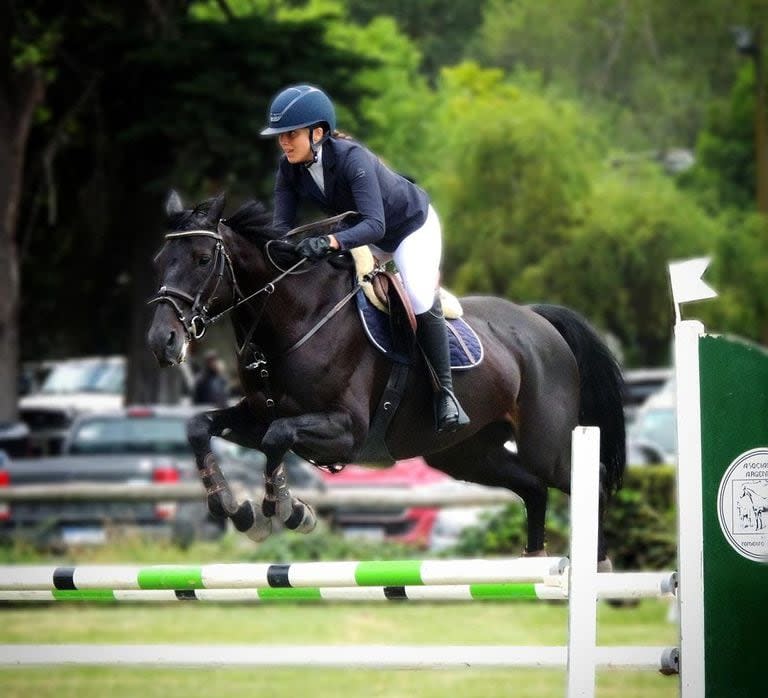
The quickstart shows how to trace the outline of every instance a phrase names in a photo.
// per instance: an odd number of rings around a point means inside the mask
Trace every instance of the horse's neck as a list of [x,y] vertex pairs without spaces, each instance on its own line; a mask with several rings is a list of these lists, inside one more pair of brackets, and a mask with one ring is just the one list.
[[[320,263],[305,273],[288,275],[274,283],[274,291],[261,293],[248,303],[248,307],[239,308],[233,321],[241,334],[247,333],[255,322],[259,329],[253,333],[254,343],[267,352],[278,352],[284,350],[297,341],[317,323],[343,296],[347,289],[349,275],[347,271],[333,269],[330,265]],[[265,288],[280,275],[281,271],[270,265],[268,270],[261,268],[257,273],[240,263],[234,270],[244,296]]]

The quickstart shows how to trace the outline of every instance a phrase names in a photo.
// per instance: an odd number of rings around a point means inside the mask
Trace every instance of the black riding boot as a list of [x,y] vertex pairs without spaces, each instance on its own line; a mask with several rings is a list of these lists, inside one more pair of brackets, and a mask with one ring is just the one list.
[[434,372],[439,386],[434,395],[434,408],[436,429],[439,433],[452,432],[469,423],[469,418],[462,408],[453,392],[453,388],[447,332],[440,300],[438,296],[430,310],[417,316],[417,339]]

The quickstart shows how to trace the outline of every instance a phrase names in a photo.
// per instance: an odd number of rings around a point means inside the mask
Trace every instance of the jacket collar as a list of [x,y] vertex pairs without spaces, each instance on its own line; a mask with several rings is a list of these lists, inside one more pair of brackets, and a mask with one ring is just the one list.
[[329,138],[323,143],[322,158],[322,162],[324,179],[325,197],[326,201],[331,201],[333,196],[335,186],[336,154],[333,138]]

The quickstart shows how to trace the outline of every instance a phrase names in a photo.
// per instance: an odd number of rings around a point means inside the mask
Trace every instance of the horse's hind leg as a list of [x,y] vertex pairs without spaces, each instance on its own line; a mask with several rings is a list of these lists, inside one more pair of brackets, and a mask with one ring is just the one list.
[[254,540],[259,541],[265,539],[271,531],[271,520],[248,501],[239,504],[218,464],[216,457],[210,446],[211,437],[221,435],[228,430],[233,431],[226,438],[242,445],[257,448],[265,427],[260,429],[254,423],[247,407],[241,403],[233,407],[201,413],[191,418],[187,425],[187,436],[194,452],[199,475],[206,490],[209,511],[216,519],[231,518],[237,530],[244,532]]
[[526,555],[543,555],[545,546],[545,524],[548,499],[548,487],[544,480],[523,468],[517,455],[509,451],[504,445],[513,435],[510,424],[500,422],[486,427],[469,439],[449,449],[427,456],[426,460],[432,466],[458,479],[466,480],[482,485],[508,488],[520,496],[526,509],[527,533]]
[[[520,434],[517,442],[519,451],[520,461],[532,470],[542,473],[548,485],[556,488],[570,496],[571,463],[572,455],[571,445],[572,431],[561,428],[557,431],[552,423],[548,429],[546,421],[537,420],[535,433],[528,433],[521,425]],[[607,543],[604,532],[604,519],[610,497],[606,488],[607,477],[606,468],[600,463],[600,490],[599,494],[598,519],[597,559],[599,571],[610,571],[611,564],[607,557]]]

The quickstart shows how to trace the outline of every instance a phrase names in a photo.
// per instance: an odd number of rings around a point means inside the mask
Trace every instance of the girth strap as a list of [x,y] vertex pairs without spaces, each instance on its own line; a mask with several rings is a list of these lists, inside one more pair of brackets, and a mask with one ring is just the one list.
[[398,409],[405,391],[410,366],[399,363],[392,363],[389,378],[373,416],[369,429],[368,435],[361,451],[355,458],[361,462],[393,462],[396,460],[389,451],[385,438],[391,422]]

